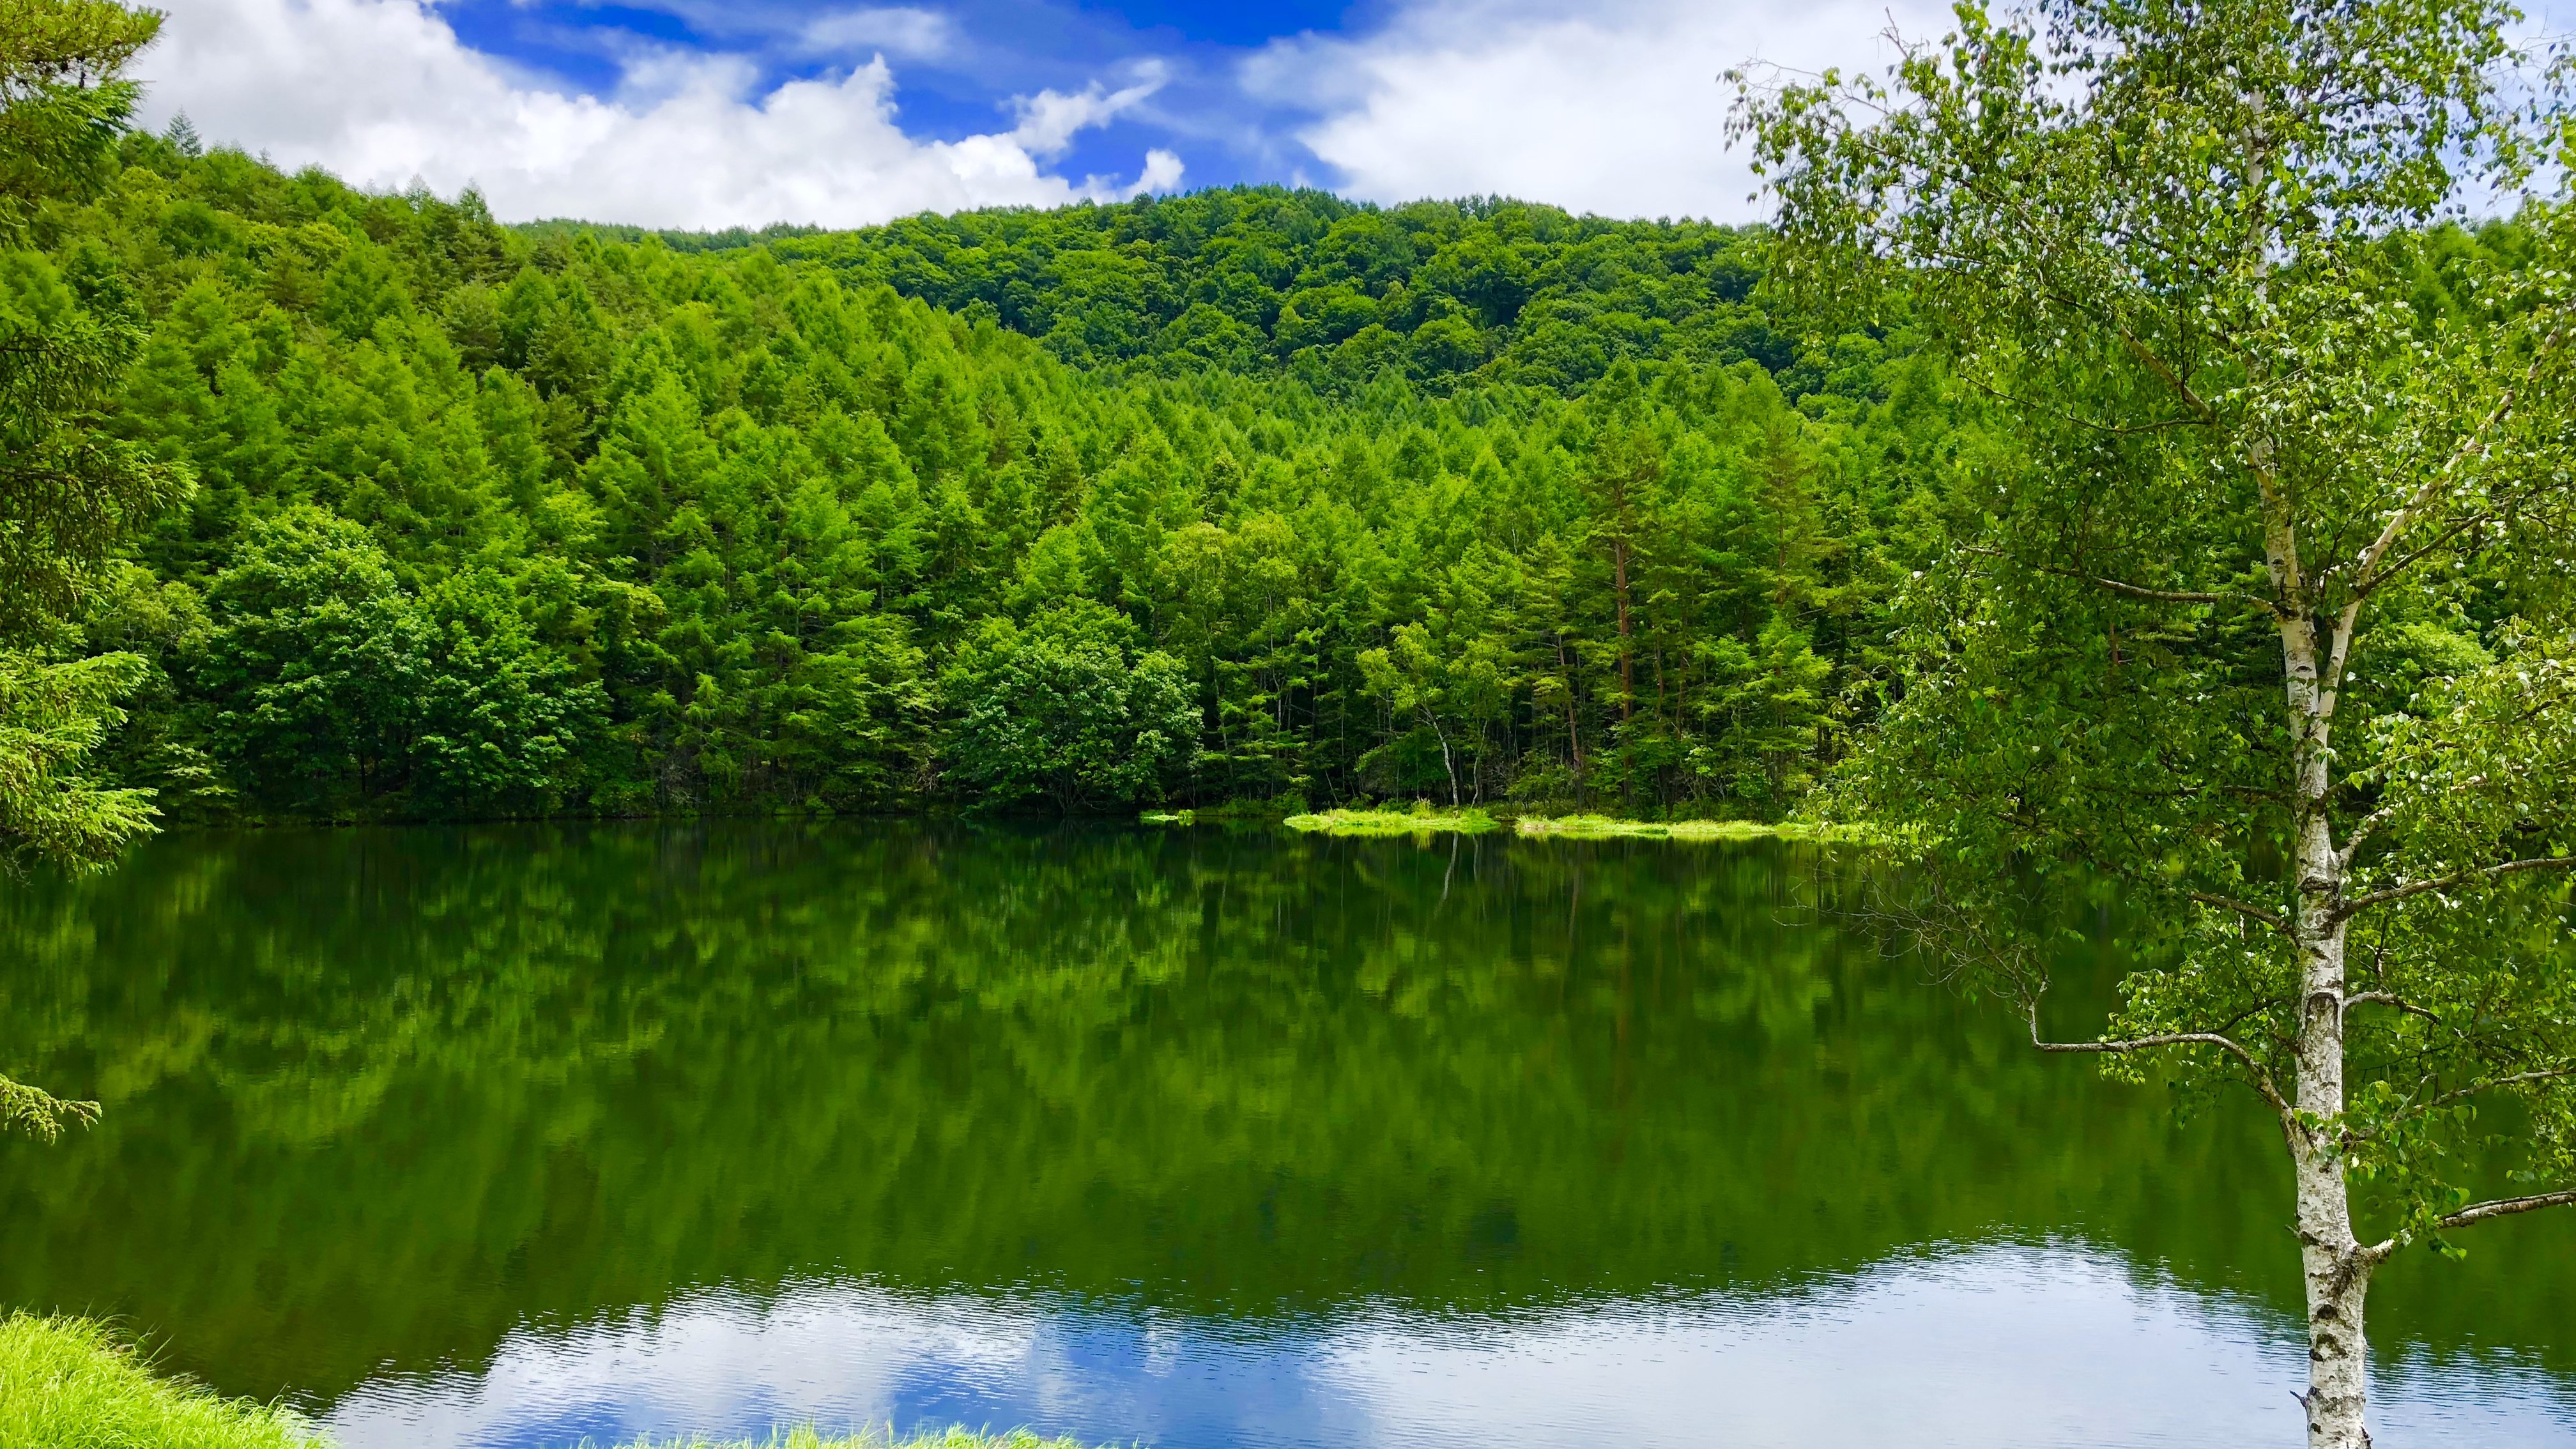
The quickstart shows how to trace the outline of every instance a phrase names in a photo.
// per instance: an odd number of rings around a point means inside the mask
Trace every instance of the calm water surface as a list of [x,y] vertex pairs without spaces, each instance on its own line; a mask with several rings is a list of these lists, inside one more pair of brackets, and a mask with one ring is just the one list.
[[[2295,1444],[2303,1356],[2279,1149],[2245,1110],[2175,1122],[2170,1099],[2016,1047],[2009,1025],[1817,918],[1849,860],[1776,844],[1309,841],[1265,832],[1023,831],[844,823],[167,836],[106,880],[0,882],[0,1067],[107,1103],[105,1123],[56,1147],[0,1143],[0,1305],[114,1314],[219,1389],[298,1403],[350,1447],[557,1446],[649,1433],[765,1434],[776,1424],[1012,1425],[1155,1446]],[[2373,1298],[2382,1446],[2576,1442],[2576,1215],[2480,1228],[2466,1263],[2402,1259]]]

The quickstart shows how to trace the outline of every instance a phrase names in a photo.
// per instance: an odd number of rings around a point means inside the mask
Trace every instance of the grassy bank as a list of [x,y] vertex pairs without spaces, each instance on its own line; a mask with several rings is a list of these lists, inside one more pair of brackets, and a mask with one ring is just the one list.
[[88,1321],[13,1314],[0,1321],[0,1444],[16,1449],[308,1449],[319,1442],[293,1413],[243,1400],[227,1400],[179,1380],[159,1377],[103,1327]]
[[[37,1317],[21,1313],[0,1318],[0,1445],[12,1449],[328,1449],[329,1441],[287,1410],[246,1400],[225,1398],[180,1379],[154,1374],[142,1358],[101,1324],[79,1319]],[[830,1439],[804,1428],[759,1441],[670,1440],[634,1445],[629,1449],[1082,1449],[1071,1440],[1045,1440],[1024,1430],[993,1434],[954,1428],[898,1440],[880,1432]]]
[[1481,809],[1445,810],[1415,808],[1409,811],[1340,809],[1288,817],[1285,823],[1296,830],[1345,837],[1388,837],[1441,833],[1479,834],[1507,828],[1522,837],[1576,839],[1646,838],[1705,841],[1774,838],[1855,843],[1872,838],[1866,829],[1854,826],[1707,820],[1638,821],[1595,815],[1501,817]]

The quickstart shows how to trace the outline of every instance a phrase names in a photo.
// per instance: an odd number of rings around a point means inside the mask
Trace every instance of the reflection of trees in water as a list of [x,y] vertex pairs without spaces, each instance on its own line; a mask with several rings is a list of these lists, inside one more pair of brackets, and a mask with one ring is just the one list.
[[[1035,1283],[1213,1315],[1326,1310],[1377,1294],[1442,1312],[1715,1285],[1770,1292],[1941,1239],[2078,1231],[2203,1286],[2239,1287],[2290,1308],[2297,1285],[2237,1272],[2270,1266],[2283,1208],[2253,1130],[2170,1132],[2159,1101],[2017,1049],[2008,1029],[1811,917],[1842,866],[1795,847],[1367,842],[1129,831],[1016,832],[850,824],[277,834],[164,840],[107,881],[0,897],[0,1027],[43,1078],[106,1100],[108,1121],[76,1145],[0,1148],[0,1300],[120,1311],[177,1336],[174,1362],[235,1391],[336,1391],[383,1363],[478,1362],[521,1315],[564,1321],[706,1285],[846,1272],[917,1290]],[[2398,1280],[2386,1319],[2452,1345],[2476,1311],[2490,1341],[2567,1354],[2546,1293],[2502,1281],[2504,1249]]]

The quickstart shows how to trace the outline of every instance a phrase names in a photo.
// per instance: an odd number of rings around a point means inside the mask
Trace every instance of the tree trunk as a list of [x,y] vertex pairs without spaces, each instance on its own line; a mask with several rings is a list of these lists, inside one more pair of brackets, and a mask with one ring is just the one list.
[[1624,538],[1613,538],[1612,545],[1622,694],[1621,707],[1623,725],[1632,718],[1635,694],[1626,544]]
[[1444,764],[1451,792],[1453,809],[1461,808],[1460,791],[1449,742],[1435,715],[1426,709],[1423,713],[1426,720],[1434,730],[1442,751]]
[[1556,653],[1560,671],[1566,682],[1565,718],[1568,731],[1576,801],[1578,808],[1583,802],[1584,766],[1577,722],[1574,675],[1567,663],[1562,632],[1555,636]]
[[2365,1449],[2371,1441],[2364,1425],[2368,1369],[2363,1307],[2374,1261],[2353,1234],[2347,1181],[2337,1140],[2346,1101],[2344,1040],[2346,925],[2338,916],[2345,866],[2332,835],[2330,735],[2340,673],[2353,625],[2349,615],[2330,630],[2322,657],[2316,616],[2302,587],[2294,534],[2276,513],[2268,550],[2276,589],[2293,749],[2295,852],[2290,926],[2302,981],[2293,1101],[2299,1120],[2284,1127],[2295,1170],[2295,1223],[2302,1256],[2310,1348],[2309,1387],[2304,1402],[2310,1449]]

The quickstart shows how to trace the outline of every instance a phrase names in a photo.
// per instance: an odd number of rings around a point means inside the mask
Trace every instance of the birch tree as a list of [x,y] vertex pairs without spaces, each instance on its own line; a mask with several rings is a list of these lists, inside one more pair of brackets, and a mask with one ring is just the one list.
[[[1779,280],[1830,306],[1921,326],[1948,348],[1956,377],[2019,427],[2021,449],[1961,478],[1943,553],[1910,593],[1901,697],[1841,784],[1851,805],[1898,824],[1918,848],[1912,926],[1972,986],[2010,1001],[2043,1051],[2104,1055],[2120,1075],[2168,1072],[2187,1088],[2243,1083],[2278,1121],[2289,1161],[2312,1356],[2303,1401],[2311,1446],[2367,1445],[2365,1295],[2391,1255],[2492,1219],[2576,1201],[2576,983],[2567,892],[2576,819],[2576,634],[2570,633],[2569,221],[2547,206],[2526,213],[2536,263],[2471,267],[2457,316],[2409,307],[2407,284],[2428,226],[2521,187],[2561,112],[2509,37],[2519,15],[2493,0],[2056,0],[2000,18],[1971,0],[1938,43],[1905,44],[1884,78],[1737,76],[1738,122],[1780,204]],[[2112,882],[2150,926],[2110,1029],[2096,1040],[2051,1041],[2042,1012],[2052,952],[2043,897],[2075,878]],[[2513,1148],[2502,1164],[2479,1144],[2502,1127]]]

